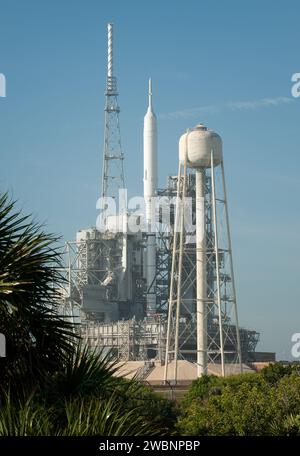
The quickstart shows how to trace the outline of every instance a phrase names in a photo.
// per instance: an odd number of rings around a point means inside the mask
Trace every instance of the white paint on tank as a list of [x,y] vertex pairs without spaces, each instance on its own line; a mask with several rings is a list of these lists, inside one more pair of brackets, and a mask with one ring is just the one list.
[[218,166],[222,161],[222,141],[220,136],[212,130],[207,129],[203,124],[197,124],[194,128],[190,129],[184,134],[181,137],[179,141],[179,158],[181,162],[184,162],[185,156],[187,156],[187,165],[191,168],[209,168],[211,165],[211,151],[213,151],[214,162],[214,166]]

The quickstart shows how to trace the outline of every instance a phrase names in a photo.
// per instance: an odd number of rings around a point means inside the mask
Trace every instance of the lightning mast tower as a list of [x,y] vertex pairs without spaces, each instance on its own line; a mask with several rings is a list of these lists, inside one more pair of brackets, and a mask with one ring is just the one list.
[[124,157],[122,152],[120,131],[119,118],[120,109],[118,103],[117,81],[113,71],[113,24],[109,22],[107,26],[108,36],[108,51],[107,74],[105,97],[105,104],[104,143],[103,165],[102,184],[101,196],[103,201],[104,198],[110,197],[114,198],[116,204],[118,203],[119,189],[125,189],[124,170],[124,164],[123,166]]

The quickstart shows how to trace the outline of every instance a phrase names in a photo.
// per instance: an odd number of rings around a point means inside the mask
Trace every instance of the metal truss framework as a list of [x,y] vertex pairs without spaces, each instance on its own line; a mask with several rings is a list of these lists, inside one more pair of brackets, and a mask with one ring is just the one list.
[[124,156],[122,152],[121,141],[119,118],[120,109],[118,103],[117,80],[113,73],[113,24],[109,23],[108,26],[108,56],[107,77],[105,97],[106,101],[105,103],[104,138],[104,150],[103,159],[102,190],[101,194],[102,198],[110,197],[114,198],[116,203],[118,202],[119,189],[125,189],[124,170]]
[[118,269],[120,263],[119,259],[122,253],[120,243],[117,236],[113,237],[101,234],[98,239],[88,239],[80,241],[70,241],[65,244],[62,256],[66,267],[61,269],[62,274],[65,279],[66,286],[63,291],[63,313],[66,315],[74,315],[74,309],[81,310],[83,305],[83,290],[86,285],[93,285],[106,288],[106,300],[113,301],[118,299],[114,292],[115,286],[114,279],[115,273]]
[[173,235],[174,221],[174,216],[175,208],[171,201],[175,201],[176,193],[177,177],[169,176],[167,188],[158,190],[158,195],[161,200],[165,198],[167,202],[168,214],[167,218],[169,223],[164,223],[163,204],[159,207],[160,213],[157,214],[158,221],[157,226],[157,234],[156,238],[157,252],[157,257],[156,264],[157,268],[156,279],[156,303],[157,313],[165,317],[166,318],[168,310],[168,304],[170,280],[171,264],[171,248]]
[[156,321],[148,322],[145,320],[138,321],[134,319],[119,321],[107,324],[99,324],[89,321],[84,323],[81,329],[81,333],[86,343],[93,348],[98,347],[105,347],[111,351],[119,361],[142,360],[146,360],[150,358],[147,352],[149,349],[156,355],[152,358],[161,359],[159,355],[163,353],[165,342],[165,326],[157,316]]

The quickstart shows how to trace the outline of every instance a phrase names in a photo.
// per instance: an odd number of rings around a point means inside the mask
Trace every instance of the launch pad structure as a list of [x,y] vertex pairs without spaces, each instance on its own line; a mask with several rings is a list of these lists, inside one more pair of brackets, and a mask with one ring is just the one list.
[[[147,318],[146,311],[147,283],[143,271],[143,259],[147,245],[144,233],[127,234],[127,266],[130,271],[126,280],[122,265],[123,233],[101,233],[94,228],[78,231],[76,241],[67,242],[65,246],[65,264],[69,266],[63,270],[68,286],[64,291],[63,314],[75,323],[80,323],[79,327],[82,338],[91,347],[108,349],[119,361],[142,361],[157,360],[164,364],[166,354],[168,305],[172,257],[173,231],[165,229],[165,224],[158,224],[156,258],[156,313]],[[242,359],[245,363],[253,361],[253,355],[260,336],[256,331],[239,327],[241,345]],[[177,176],[169,176],[167,188],[157,190],[159,196],[173,200],[177,192]],[[196,345],[196,319],[185,326],[189,334],[189,345]],[[195,191],[195,174],[190,174],[187,183],[187,194],[193,198]],[[175,216],[175,207],[171,205],[170,219],[173,225]],[[195,356],[191,355],[185,358],[195,362]],[[123,274],[123,281],[118,278],[118,271]],[[234,332],[235,328],[230,326],[228,330]]]
[[[210,171],[201,172],[192,165],[187,173],[188,151],[185,160],[181,155],[180,167],[185,169],[177,175],[168,176],[166,188],[159,188],[157,182],[157,120],[153,109],[152,83],[149,79],[148,107],[144,120],[144,167],[143,174],[145,213],[144,223],[141,214],[128,211],[126,203],[118,214],[105,216],[105,200],[110,197],[116,204],[121,190],[125,188],[124,167],[124,157],[121,146],[117,81],[113,71],[113,26],[110,22],[108,26],[108,57],[105,102],[105,117],[103,167],[100,212],[100,226],[79,230],[74,241],[67,242],[63,253],[65,266],[62,271],[66,279],[66,285],[62,291],[60,311],[65,317],[76,323],[83,340],[91,347],[109,351],[122,362],[145,361],[144,375],[150,361],[156,361],[166,366],[180,360],[185,360],[198,365],[198,375],[209,372],[209,366],[215,364],[219,366],[221,375],[225,375],[225,363],[234,363],[240,365],[252,361],[259,338],[259,333],[239,326],[237,322],[236,302],[231,251],[231,245],[224,247],[214,219],[222,214],[212,203],[222,204],[222,197],[210,198],[215,190],[214,167],[208,164]],[[180,217],[179,206],[186,203],[188,197],[191,202],[191,223],[197,226],[194,234],[178,228]],[[202,215],[206,231],[205,248],[199,245],[199,188],[202,192]],[[200,136],[212,135],[211,131],[201,126]],[[132,230],[132,221],[141,228],[137,230]],[[225,224],[228,228],[228,214],[226,205]],[[198,312],[201,307],[206,309],[204,317]],[[234,314],[227,312],[232,305],[235,310]],[[199,187],[199,175],[203,181]]]

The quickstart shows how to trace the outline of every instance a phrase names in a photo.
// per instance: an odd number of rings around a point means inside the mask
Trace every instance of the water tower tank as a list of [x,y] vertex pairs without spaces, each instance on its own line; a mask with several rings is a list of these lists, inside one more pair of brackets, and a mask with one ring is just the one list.
[[208,130],[204,125],[198,123],[194,128],[187,130],[187,132],[180,137],[179,144],[179,158],[182,163],[187,155],[187,166],[193,168],[206,168],[211,166],[211,151],[213,151],[214,162],[214,166],[218,166],[222,160],[222,141],[220,136],[212,130]]

